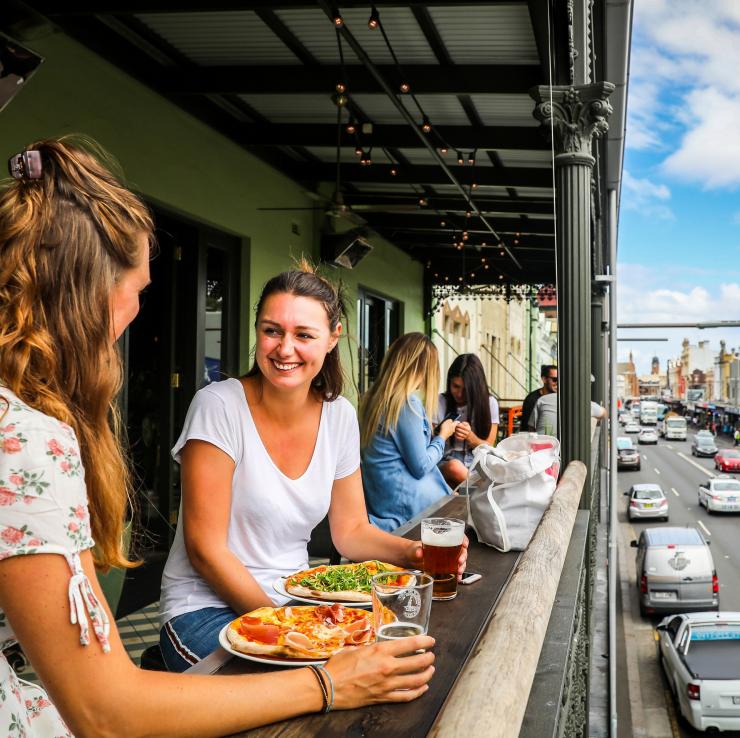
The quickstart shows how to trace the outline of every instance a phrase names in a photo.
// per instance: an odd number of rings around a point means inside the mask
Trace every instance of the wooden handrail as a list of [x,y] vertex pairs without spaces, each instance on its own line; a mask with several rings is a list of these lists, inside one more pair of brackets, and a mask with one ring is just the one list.
[[551,503],[518,565],[473,655],[453,688],[443,709],[429,734],[434,738],[446,738],[450,736],[484,736],[488,738],[518,738],[555,597],[587,473],[586,466],[578,460],[568,465],[556,489]]

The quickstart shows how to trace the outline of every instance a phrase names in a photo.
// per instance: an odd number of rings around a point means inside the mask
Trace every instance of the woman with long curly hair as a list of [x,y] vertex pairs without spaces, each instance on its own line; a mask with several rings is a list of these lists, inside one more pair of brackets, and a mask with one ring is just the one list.
[[152,736],[219,736],[322,709],[333,682],[335,708],[350,708],[375,702],[412,700],[424,692],[433,670],[432,638],[424,636],[344,651],[329,661],[324,672],[300,669],[270,674],[214,677],[141,671],[129,659],[96,578],[96,568],[132,565],[122,548],[123,525],[131,484],[119,433],[120,423],[116,395],[122,384],[122,365],[116,342],[139,310],[139,294],[149,282],[149,263],[153,226],[147,207],[124,187],[96,147],[66,137],[36,142],[9,161],[13,178],[0,189],[0,645],[18,640],[49,692],[20,680],[0,653],[0,722],[15,736]]

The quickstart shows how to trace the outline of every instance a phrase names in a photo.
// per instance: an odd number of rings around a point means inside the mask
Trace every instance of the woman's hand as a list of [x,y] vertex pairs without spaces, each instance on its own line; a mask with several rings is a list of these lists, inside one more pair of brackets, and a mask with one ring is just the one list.
[[[327,662],[326,667],[333,680],[335,692],[334,709],[351,709],[370,704],[385,702],[408,702],[422,695],[428,688],[427,684],[434,673],[434,654],[431,650],[435,643],[431,636],[415,636],[366,646],[346,648]],[[420,650],[426,651],[421,654],[413,653]]]
[[464,421],[458,423],[454,431],[454,435],[456,439],[462,441],[466,440],[471,433],[472,429],[469,423]]
[[[408,566],[412,569],[419,569],[423,570],[423,547],[421,541],[410,541],[409,560]],[[465,572],[468,553],[469,541],[468,537],[464,534],[460,553],[458,559],[457,576],[458,582],[462,577],[463,573]]]
[[445,419],[440,425],[438,429],[438,436],[446,441],[455,433],[457,428],[461,424],[451,419]]

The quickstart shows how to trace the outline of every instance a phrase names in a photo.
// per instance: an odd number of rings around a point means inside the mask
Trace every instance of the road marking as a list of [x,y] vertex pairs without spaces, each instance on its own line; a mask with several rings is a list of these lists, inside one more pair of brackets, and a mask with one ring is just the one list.
[[705,468],[681,452],[679,451],[677,455],[698,469],[706,474],[710,477],[714,478],[716,475]]
[[698,524],[706,534],[710,536],[712,535],[711,533],[703,523],[702,521],[698,520],[697,522]]
[[664,446],[672,450],[673,448],[674,447],[670,444],[666,444],[668,443],[664,444]]
[[673,738],[680,738],[681,734],[673,698],[672,690],[666,689],[664,692],[668,717]]
[[645,461],[647,461],[647,457],[644,453],[642,456],[642,459]]
[[661,474],[660,470],[658,468],[654,468],[655,473],[659,475]]
[[676,496],[680,496],[676,489],[675,488],[671,488],[671,490]]

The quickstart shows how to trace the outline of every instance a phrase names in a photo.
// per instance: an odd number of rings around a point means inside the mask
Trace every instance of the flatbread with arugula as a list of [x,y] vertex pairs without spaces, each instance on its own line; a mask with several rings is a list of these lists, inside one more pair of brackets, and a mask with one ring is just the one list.
[[[404,571],[401,567],[375,560],[365,562],[336,565],[324,565],[301,571],[287,577],[285,583],[285,591],[297,597],[318,599],[327,601],[358,602],[368,603],[372,601],[371,592],[371,579],[375,574],[387,572]],[[405,583],[400,576],[398,584]]]

